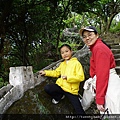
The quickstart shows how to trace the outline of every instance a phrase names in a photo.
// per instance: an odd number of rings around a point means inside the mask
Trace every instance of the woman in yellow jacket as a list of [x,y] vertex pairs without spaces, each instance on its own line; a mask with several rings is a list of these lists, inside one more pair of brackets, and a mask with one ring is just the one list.
[[85,113],[81,105],[78,94],[80,83],[80,82],[84,80],[84,74],[82,66],[79,61],[78,61],[76,57],[72,57],[72,52],[71,47],[67,44],[63,44],[60,48],[60,52],[62,57],[64,60],[59,66],[59,67],[54,70],[48,70],[40,71],[40,74],[45,76],[54,77],[59,77],[56,82],[56,84],[49,84],[45,86],[45,90],[53,99],[52,98],[52,103],[56,104],[62,99],[66,96],[69,99],[73,106],[77,114],[85,114]]

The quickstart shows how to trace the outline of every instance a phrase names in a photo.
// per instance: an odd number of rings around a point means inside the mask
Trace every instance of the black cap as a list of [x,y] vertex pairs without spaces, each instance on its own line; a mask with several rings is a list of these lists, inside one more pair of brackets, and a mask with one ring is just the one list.
[[95,27],[91,26],[87,26],[87,27],[80,29],[80,31],[79,32],[81,36],[83,35],[83,31],[87,31],[94,32],[98,33]]

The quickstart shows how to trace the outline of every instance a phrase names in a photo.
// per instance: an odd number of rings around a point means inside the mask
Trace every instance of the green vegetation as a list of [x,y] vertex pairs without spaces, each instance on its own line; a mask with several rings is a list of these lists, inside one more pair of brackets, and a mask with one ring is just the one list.
[[[120,14],[120,4],[119,0],[83,0],[85,1],[77,0],[1,0],[0,3],[0,81],[1,87],[8,82],[9,70],[10,66],[25,66],[32,65],[34,72],[35,72],[50,64],[52,62],[56,61],[61,58],[58,50],[59,46],[63,43],[69,43],[72,47],[75,52],[77,50],[83,47],[83,43],[78,33],[79,29],[84,26],[88,25],[92,25],[96,26],[100,33],[105,33],[110,32],[115,33],[120,31],[120,22],[119,24],[120,19],[116,21],[115,17]],[[68,33],[65,32],[66,28],[69,28]]]
[[0,78],[0,88],[7,85],[9,83],[6,81],[4,82],[3,78]]
[[38,94],[36,94],[35,97],[35,99],[37,103],[37,105],[39,109],[40,113],[45,114],[50,114],[50,111],[46,109],[42,103],[39,99]]

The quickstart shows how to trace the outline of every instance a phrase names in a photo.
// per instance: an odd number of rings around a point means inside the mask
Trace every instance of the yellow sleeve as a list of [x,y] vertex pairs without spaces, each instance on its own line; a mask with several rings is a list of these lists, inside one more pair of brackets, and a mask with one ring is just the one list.
[[59,77],[61,74],[61,65],[60,63],[59,67],[58,67],[54,70],[44,70],[45,72],[45,76],[54,77]]

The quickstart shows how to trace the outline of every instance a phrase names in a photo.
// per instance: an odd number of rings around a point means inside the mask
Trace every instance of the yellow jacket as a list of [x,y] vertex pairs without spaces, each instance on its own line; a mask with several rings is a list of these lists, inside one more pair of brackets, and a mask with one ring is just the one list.
[[[82,66],[79,61],[78,61],[76,57],[71,58],[68,62],[67,64],[66,61],[63,61],[59,66],[59,67],[54,70],[45,70],[46,75],[44,76],[55,77],[59,77],[56,82],[56,84],[60,86],[63,90],[72,94],[78,95],[79,88],[80,82],[84,80],[84,74]],[[62,79],[60,76],[64,76],[62,75],[67,76],[67,80]]]

